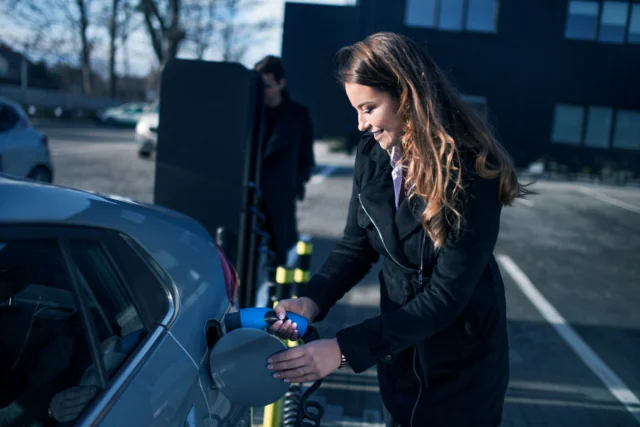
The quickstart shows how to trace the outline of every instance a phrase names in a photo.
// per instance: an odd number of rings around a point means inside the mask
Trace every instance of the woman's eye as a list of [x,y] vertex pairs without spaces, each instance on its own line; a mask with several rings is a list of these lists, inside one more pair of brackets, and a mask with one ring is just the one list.
[[366,114],[370,114],[372,111],[371,107],[370,109],[368,109],[364,110],[365,115]]

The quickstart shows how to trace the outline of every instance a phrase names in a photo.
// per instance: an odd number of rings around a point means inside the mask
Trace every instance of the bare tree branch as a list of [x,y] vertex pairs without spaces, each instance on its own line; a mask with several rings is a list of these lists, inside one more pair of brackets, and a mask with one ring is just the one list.
[[[151,39],[153,49],[160,64],[163,65],[169,60],[176,57],[181,43],[185,38],[186,34],[181,25],[181,0],[168,0],[167,12],[163,15],[159,8],[156,0],[140,0],[139,9],[143,14],[147,31]],[[154,20],[158,22],[158,29],[154,23]]]
[[87,33],[89,23],[88,12],[86,8],[85,0],[75,0],[80,14],[79,21],[79,30],[81,41],[81,60],[82,80],[83,94],[91,94],[92,90],[91,83],[91,67],[90,63],[91,47],[88,40]]
[[264,32],[274,27],[277,22],[270,20],[262,20],[255,22],[244,22],[239,19],[242,11],[253,8],[263,3],[259,0],[223,0],[224,6],[219,18],[221,22],[221,28],[219,36],[222,50],[222,59],[225,61],[232,61],[241,62],[250,46],[257,42]]
[[[91,94],[91,63],[92,42],[89,38],[89,29],[91,25],[90,12],[91,0],[5,0],[2,12],[15,24],[27,30],[30,34],[19,38],[23,40],[16,43],[25,47],[28,52],[38,52],[43,56],[51,57],[55,56],[64,57],[69,55],[69,51],[74,51],[79,58],[82,71],[82,86],[84,93]],[[67,37],[68,33],[72,37]]]
[[206,53],[214,43],[214,35],[218,25],[217,12],[222,0],[186,0],[184,6],[183,20],[182,21],[187,29],[186,39],[192,44],[197,58],[203,59]]

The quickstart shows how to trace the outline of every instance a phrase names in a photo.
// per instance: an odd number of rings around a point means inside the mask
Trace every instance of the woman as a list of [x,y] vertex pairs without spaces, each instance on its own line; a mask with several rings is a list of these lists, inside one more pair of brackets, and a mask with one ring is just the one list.
[[[353,188],[344,235],[299,299],[284,300],[275,307],[282,319],[286,311],[301,314],[313,321],[321,321],[335,303],[364,277],[381,254],[384,258],[381,273],[381,315],[339,331],[335,339],[321,340],[283,352],[268,361],[275,376],[290,382],[312,381],[326,376],[346,363],[358,374],[377,364],[381,396],[395,426],[498,426],[501,422],[504,398],[509,377],[509,367],[504,286],[492,252],[498,236],[501,208],[527,192],[518,182],[508,156],[479,117],[462,100],[430,58],[411,40],[393,33],[379,33],[338,52],[339,78],[353,107],[358,111],[358,129],[366,133],[357,149]],[[298,339],[296,324],[278,321],[270,330],[282,337]]]

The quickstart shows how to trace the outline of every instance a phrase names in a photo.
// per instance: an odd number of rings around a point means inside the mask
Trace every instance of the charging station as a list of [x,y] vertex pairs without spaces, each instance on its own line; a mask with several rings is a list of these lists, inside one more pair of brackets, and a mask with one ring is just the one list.
[[183,213],[199,221],[223,249],[237,270],[241,283],[239,299],[240,308],[255,305],[257,286],[256,279],[258,262],[256,226],[261,156],[263,87],[262,80],[258,74],[236,63],[175,59],[165,65],[161,80],[159,122],[155,176],[154,203]]

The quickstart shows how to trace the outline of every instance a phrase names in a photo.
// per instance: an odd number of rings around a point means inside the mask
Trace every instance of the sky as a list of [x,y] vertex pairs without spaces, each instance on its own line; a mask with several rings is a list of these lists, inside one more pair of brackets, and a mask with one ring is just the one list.
[[[262,19],[270,19],[276,22],[274,28],[265,32],[258,42],[247,51],[242,64],[250,68],[263,56],[269,54],[280,55],[282,42],[282,25],[284,18],[285,0],[262,0],[262,4],[251,9],[243,18],[247,21]],[[151,48],[149,39],[145,31],[141,29],[132,35],[128,46],[131,73],[137,75],[146,75],[152,68],[157,67],[157,61]],[[92,55],[92,69],[105,77],[107,72],[108,42],[106,32],[99,30],[92,35],[101,41]],[[12,39],[20,39],[31,35],[27,29],[21,28],[12,23],[10,19],[0,13],[0,27],[3,33],[11,35]],[[358,0],[296,0],[296,3],[324,4],[333,5],[353,5]],[[121,74],[123,70],[122,52],[120,52],[117,61],[117,72]],[[78,56],[75,51],[71,51],[66,60],[77,64]],[[217,60],[216,52],[209,52],[204,59]],[[180,53],[178,57],[187,58],[194,57],[185,51]],[[41,58],[29,58],[36,61]]]

